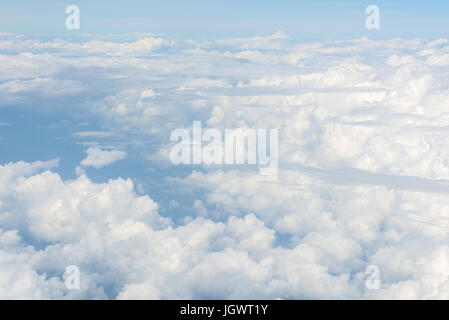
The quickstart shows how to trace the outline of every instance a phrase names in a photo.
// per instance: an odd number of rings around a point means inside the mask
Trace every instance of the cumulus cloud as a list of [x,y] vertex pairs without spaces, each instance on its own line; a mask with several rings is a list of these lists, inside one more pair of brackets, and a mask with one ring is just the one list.
[[[58,173],[57,161],[27,163],[18,161],[0,166],[0,298],[158,298],[285,298],[448,299],[449,290],[449,207],[448,98],[447,39],[378,41],[365,38],[344,41],[295,43],[280,31],[271,36],[172,43],[165,39],[146,36],[133,41],[93,39],[78,44],[59,40],[45,42],[5,34],[0,44],[0,89],[8,99],[27,100],[25,93],[38,93],[41,99],[80,94],[80,99],[66,107],[96,119],[101,126],[71,133],[74,139],[95,139],[92,144],[77,170],[78,176],[69,180]],[[176,128],[190,128],[194,119],[211,128],[271,128],[279,130],[279,175],[262,177],[251,167],[173,167],[169,160],[170,132]],[[95,182],[84,174],[83,168],[100,168],[126,157],[134,151],[149,169],[134,181],[126,177]],[[81,290],[74,292],[65,288],[62,274],[69,263],[81,267]],[[365,286],[366,266],[379,266],[381,289],[369,291]],[[121,144],[109,150],[103,140],[115,138]],[[71,83],[72,91],[59,90]],[[169,45],[170,50],[152,53]],[[85,76],[96,70],[94,79]]]
[[[157,206],[148,196],[137,196],[133,191],[133,183],[129,180],[111,180],[105,184],[95,184],[84,176],[72,181],[64,181],[55,173],[46,171],[29,176],[16,176],[8,181],[9,190],[2,192],[0,198],[2,202],[8,202],[9,215],[2,210],[0,241],[2,260],[1,268],[3,297],[16,298],[59,298],[63,297],[120,298],[165,298],[198,297],[206,295],[229,297],[289,297],[299,292],[332,297],[343,293],[350,296],[351,290],[345,293],[347,276],[329,276],[312,253],[312,248],[288,250],[274,247],[275,233],[251,213],[243,217],[231,217],[225,222],[217,222],[201,218],[193,219],[175,228],[170,227],[171,222],[157,213]],[[60,276],[68,263],[79,265],[83,273],[82,290],[76,292],[65,290]],[[317,267],[312,278],[300,271],[302,262]],[[48,244],[40,249],[29,245],[34,241],[44,241]],[[14,202],[21,198],[21,207],[14,207]],[[315,287],[312,280],[320,282],[319,287]],[[24,165],[16,164],[19,172]],[[22,276],[12,276],[16,272]]]
[[171,43],[161,38],[144,38],[130,43],[118,43],[99,41],[90,41],[82,45],[80,49],[88,53],[92,53],[96,54],[101,53],[112,55],[125,55],[146,54],[152,51],[161,47],[170,45]]
[[104,167],[117,161],[125,159],[127,155],[127,153],[123,151],[119,150],[103,150],[99,148],[95,147],[91,147],[86,150],[87,157],[81,161],[80,165],[77,169],[78,173],[82,173],[83,168],[93,167],[98,169]]
[[243,48],[245,49],[250,48],[273,49],[278,49],[282,47],[282,42],[281,41],[287,39],[288,37],[283,31],[279,30],[270,36],[259,36],[247,38],[243,38],[225,39],[215,40],[215,44],[225,46],[229,46]]
[[0,49],[4,51],[11,50],[11,51],[27,49],[36,50],[57,49],[66,51],[66,53],[88,54],[102,54],[114,56],[131,55],[145,55],[164,46],[171,46],[172,43],[162,38],[148,37],[144,37],[132,42],[115,42],[99,40],[92,40],[85,42],[78,43],[70,42],[60,39],[45,42],[37,39],[29,39],[11,40],[11,39],[0,41]]

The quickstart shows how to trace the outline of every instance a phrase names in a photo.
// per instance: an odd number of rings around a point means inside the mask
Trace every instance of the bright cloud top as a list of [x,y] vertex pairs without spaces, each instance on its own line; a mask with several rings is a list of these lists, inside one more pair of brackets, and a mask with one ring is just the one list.
[[126,152],[118,150],[113,150],[109,151],[105,150],[102,150],[98,148],[90,148],[86,151],[87,157],[80,162],[81,166],[86,167],[93,167],[98,169],[113,163],[119,160],[126,159]]
[[81,174],[84,173],[84,168],[93,167],[99,169],[111,164],[117,161],[125,159],[127,155],[127,153],[123,151],[117,150],[103,150],[94,147],[90,147],[87,151],[86,149],[87,157],[81,161],[80,166],[76,168],[77,174]]
[[[294,41],[280,31],[272,35],[234,39],[174,41],[143,36],[139,39],[89,39],[80,43],[58,40],[45,41],[7,34],[0,40],[0,101],[5,107],[24,108],[43,100],[54,109],[41,108],[43,112],[55,112],[62,102],[73,114],[71,119],[54,124],[67,129],[60,136],[70,137],[66,144],[89,146],[75,176],[67,177],[56,161],[38,162],[9,161],[0,167],[0,298],[153,298],[262,298],[271,299],[350,298],[381,299],[416,298],[449,299],[449,153],[448,149],[449,48],[447,39],[377,41],[364,38],[347,41],[304,43]],[[208,128],[266,128],[279,130],[279,170],[277,175],[265,176],[246,166],[174,166],[170,161],[170,131],[179,128],[190,130],[193,121],[200,121]],[[137,176],[98,180],[84,174],[83,168],[101,168],[120,160],[130,166],[136,161],[144,166]],[[62,276],[67,265],[78,265],[81,271],[81,290],[66,290]],[[367,290],[365,269],[371,264],[380,267],[381,288]],[[0,130],[15,130],[15,119],[4,119]],[[60,161],[63,165],[66,155],[61,149]],[[2,145],[11,137],[2,134]]]

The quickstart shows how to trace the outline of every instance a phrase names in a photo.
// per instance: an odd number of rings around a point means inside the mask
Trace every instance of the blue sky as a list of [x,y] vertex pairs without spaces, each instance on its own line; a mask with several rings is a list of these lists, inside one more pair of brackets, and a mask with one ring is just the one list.
[[[148,32],[183,38],[245,36],[257,34],[269,34],[275,30],[282,30],[297,39],[338,39],[365,36],[376,38],[392,38],[443,37],[449,29],[449,5],[447,1],[440,0],[420,1],[357,1],[353,0],[339,1],[234,1],[142,1],[138,0],[118,1],[89,1],[81,0],[73,2],[44,0],[40,1],[3,1],[0,5],[0,31],[52,36],[74,36],[64,28],[65,14],[65,7],[70,4],[79,5],[81,12],[81,32],[90,33],[109,33]],[[379,6],[381,13],[381,30],[368,32],[364,27],[365,8],[372,4]]]

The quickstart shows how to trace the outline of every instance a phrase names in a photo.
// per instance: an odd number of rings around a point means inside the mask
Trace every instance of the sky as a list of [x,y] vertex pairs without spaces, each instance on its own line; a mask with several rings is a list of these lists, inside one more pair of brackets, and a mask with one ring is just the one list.
[[[449,130],[449,76],[448,3],[443,1],[412,2],[400,1],[275,1],[80,1],[76,3],[45,1],[0,2],[0,298],[17,299],[449,299]],[[224,149],[228,132],[256,132],[257,151],[232,149],[247,162],[221,163],[229,150]],[[73,3],[80,7],[80,30],[67,30],[65,8]],[[366,29],[366,7],[373,4],[380,8],[380,30]],[[209,147],[222,156],[206,164]],[[202,141],[195,140],[197,123],[201,123]],[[180,155],[192,151],[191,157],[179,164]],[[201,162],[193,160],[199,144]],[[272,139],[258,135],[276,132]],[[275,171],[260,170],[272,164]]]
[[[73,36],[64,28],[65,8],[72,3],[81,7],[82,28],[79,32],[92,33],[113,33],[146,32],[168,35],[180,38],[223,37],[247,36],[270,33],[274,30],[282,30],[297,39],[303,40],[346,39],[367,36],[385,39],[399,37],[407,38],[444,36],[449,26],[449,19],[447,15],[449,4],[443,0],[418,1],[412,2],[404,0],[389,1],[383,0],[373,2],[352,0],[334,1],[329,0],[313,1],[271,1],[261,0],[239,1],[235,0],[225,1],[146,1],[142,0],[94,1],[81,0],[74,2],[48,0],[38,1],[24,0],[22,1],[2,1],[0,15],[0,27],[2,31],[51,36]],[[365,9],[370,4],[378,5],[382,13],[382,26],[380,30],[368,33],[363,24],[366,18]]]

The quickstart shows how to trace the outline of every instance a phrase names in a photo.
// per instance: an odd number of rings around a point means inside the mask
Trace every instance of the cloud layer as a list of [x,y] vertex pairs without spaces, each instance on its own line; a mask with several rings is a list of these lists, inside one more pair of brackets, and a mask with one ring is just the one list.
[[[147,35],[136,40],[90,39],[80,43],[63,40],[42,41],[9,34],[0,36],[0,103],[22,107],[43,100],[57,107],[62,101],[75,112],[100,123],[98,130],[72,131],[73,143],[90,145],[73,178],[62,178],[56,161],[32,162],[15,161],[0,166],[0,298],[86,298],[109,299],[224,298],[309,299],[313,298],[364,299],[449,299],[449,152],[448,144],[449,52],[448,39],[375,41],[365,38],[342,42],[298,43],[280,31],[270,36],[202,41],[173,41]],[[176,128],[190,129],[193,120],[200,120],[209,128],[266,128],[279,130],[279,174],[274,176],[260,176],[256,168],[233,166],[173,167],[169,160],[170,132]],[[118,160],[128,161],[142,158],[148,169],[135,181],[125,176],[101,183],[85,175],[83,168],[102,168]],[[78,265],[81,271],[81,290],[67,290],[62,276],[67,265]],[[378,290],[367,290],[365,269],[370,265],[379,266],[381,285]],[[143,180],[149,191],[139,188]]]

